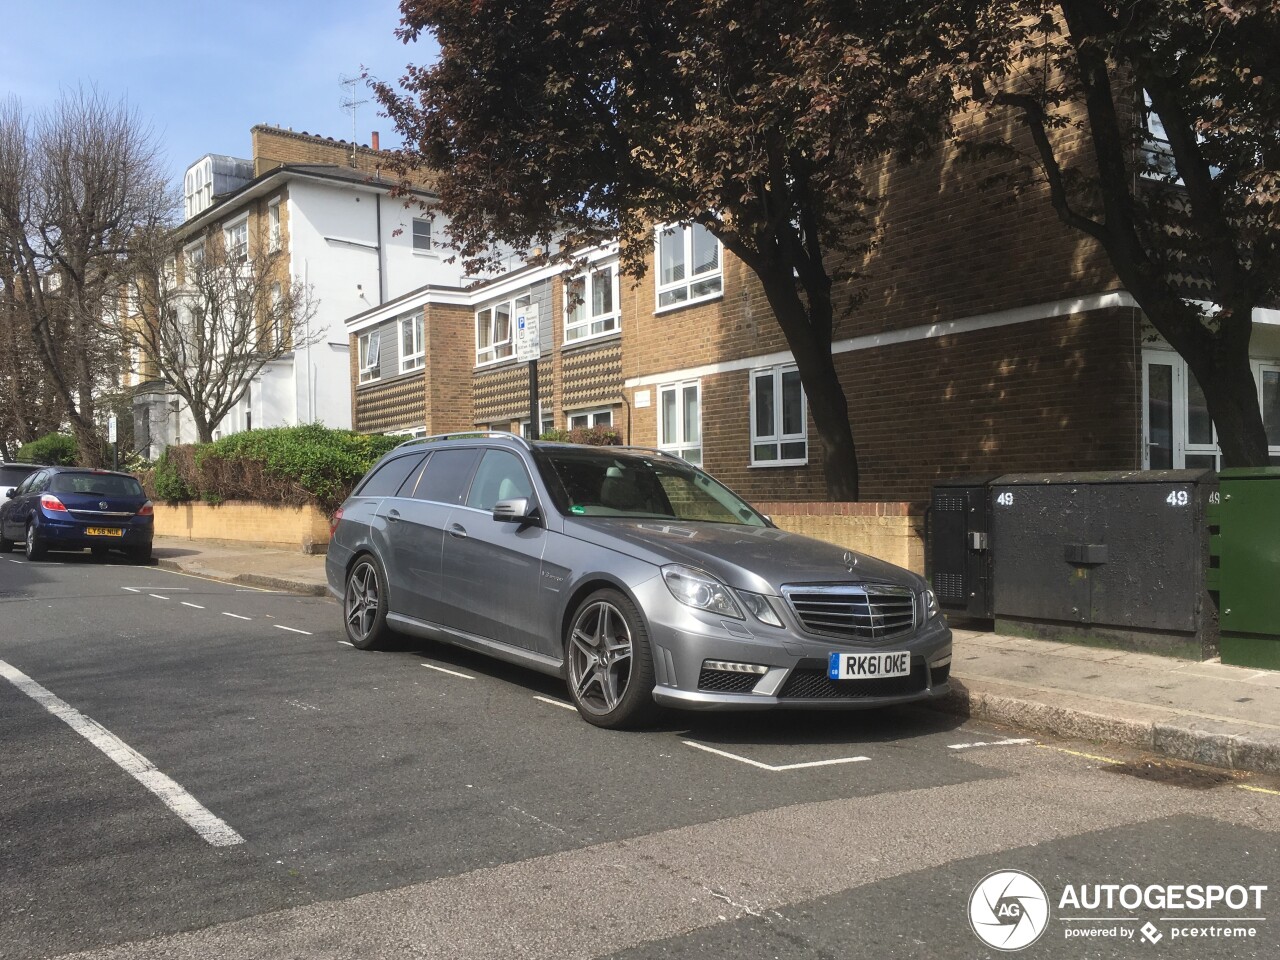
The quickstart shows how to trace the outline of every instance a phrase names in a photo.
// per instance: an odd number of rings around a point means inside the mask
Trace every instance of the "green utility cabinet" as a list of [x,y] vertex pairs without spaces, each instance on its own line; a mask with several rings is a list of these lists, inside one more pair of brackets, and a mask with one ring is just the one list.
[[1210,536],[1211,555],[1218,558],[1218,568],[1209,570],[1208,587],[1219,594],[1221,662],[1280,670],[1280,467],[1223,469],[1219,475],[1218,503],[1211,502],[1206,516],[1211,528],[1216,524],[1219,533]]

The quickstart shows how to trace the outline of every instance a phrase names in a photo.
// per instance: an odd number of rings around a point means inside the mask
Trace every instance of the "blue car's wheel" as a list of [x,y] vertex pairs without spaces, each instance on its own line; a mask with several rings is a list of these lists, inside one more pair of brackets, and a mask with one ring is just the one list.
[[38,535],[36,525],[33,521],[28,523],[26,530],[25,549],[25,554],[28,560],[42,560],[46,553],[46,547]]

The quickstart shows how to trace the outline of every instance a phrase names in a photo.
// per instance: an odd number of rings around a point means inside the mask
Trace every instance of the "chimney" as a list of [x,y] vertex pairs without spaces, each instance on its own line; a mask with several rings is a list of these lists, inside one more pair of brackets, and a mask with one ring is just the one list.
[[371,135],[371,148],[376,151],[380,149],[379,138],[379,131],[373,131]]

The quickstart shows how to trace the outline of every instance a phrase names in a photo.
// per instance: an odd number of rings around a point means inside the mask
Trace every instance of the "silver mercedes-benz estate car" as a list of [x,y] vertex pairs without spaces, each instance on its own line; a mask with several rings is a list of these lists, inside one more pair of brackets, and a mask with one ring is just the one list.
[[608,728],[641,725],[660,705],[692,709],[817,708],[872,707],[937,697],[947,692],[952,636],[923,578],[888,563],[782,530],[711,476],[677,457],[654,450],[531,442],[510,434],[461,434],[407,442],[379,461],[338,511],[326,563],[329,588],[341,601],[347,637],[359,649],[376,649],[395,631],[445,641],[566,679],[571,698],[586,721]]

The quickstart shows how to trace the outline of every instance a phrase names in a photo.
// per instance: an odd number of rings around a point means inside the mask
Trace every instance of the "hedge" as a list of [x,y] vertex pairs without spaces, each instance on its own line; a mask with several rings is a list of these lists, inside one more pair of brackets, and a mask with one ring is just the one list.
[[72,436],[60,433],[51,433],[20,447],[15,456],[16,461],[35,464],[68,466],[77,464],[79,454],[77,443]]
[[361,434],[312,424],[295,427],[263,429],[237,433],[209,444],[171,445],[161,454],[153,469],[139,476],[153,498],[173,503],[201,500],[211,503],[239,500],[295,505],[314,504],[332,514],[363,475],[386,453],[404,441],[405,437]]

